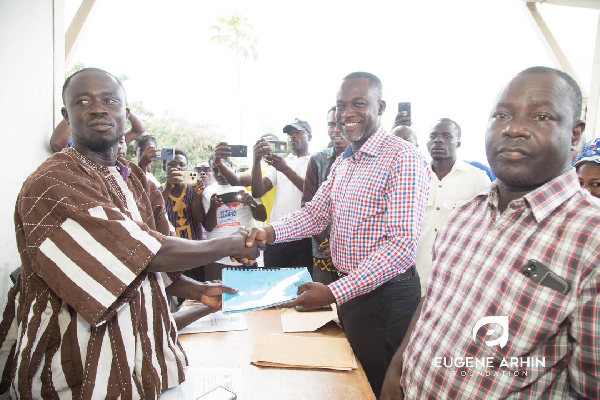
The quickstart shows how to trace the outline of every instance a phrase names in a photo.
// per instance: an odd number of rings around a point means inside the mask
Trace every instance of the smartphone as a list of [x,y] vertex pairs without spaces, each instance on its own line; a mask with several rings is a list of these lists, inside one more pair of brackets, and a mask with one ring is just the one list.
[[563,294],[567,294],[571,289],[571,283],[551,270],[543,264],[535,260],[530,259],[526,262],[525,266],[521,269],[521,273],[526,277],[538,284],[555,290]]
[[287,142],[281,141],[267,140],[271,148],[271,152],[274,153],[286,153],[287,151]]
[[409,118],[410,120],[411,116],[411,103],[409,102],[402,102],[398,103],[398,117]]
[[234,157],[247,157],[247,146],[245,145],[227,145],[230,149],[231,155],[229,156]]
[[173,148],[162,148],[161,151],[160,156],[155,159],[157,160],[173,160],[175,155],[175,149]]
[[228,204],[237,202],[241,202],[242,198],[242,195],[238,192],[229,192],[222,194],[218,195],[218,197],[222,200],[224,204]]
[[196,184],[196,183],[198,179],[198,172],[194,171],[182,171],[183,181],[186,184]]

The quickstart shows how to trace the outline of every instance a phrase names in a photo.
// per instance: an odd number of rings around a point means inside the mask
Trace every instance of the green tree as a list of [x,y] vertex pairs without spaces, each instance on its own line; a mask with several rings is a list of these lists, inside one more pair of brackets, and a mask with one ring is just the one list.
[[[201,161],[206,161],[212,154],[217,143],[223,140],[224,136],[217,131],[215,127],[209,124],[204,124],[192,122],[180,116],[169,113],[161,117],[155,118],[148,124],[146,133],[155,136],[159,146],[163,148],[171,147],[178,148],[186,152],[188,156],[188,169],[193,169],[196,164]],[[166,178],[162,166],[162,162],[154,162],[151,168],[152,172],[159,181],[164,182]]]
[[247,18],[236,12],[228,16],[222,16],[217,18],[217,24],[210,27],[215,33],[211,38],[213,42],[227,46],[231,50],[235,50],[236,54],[237,79],[238,87],[239,123],[240,139],[243,139],[242,131],[243,127],[242,87],[240,70],[241,66],[240,62],[240,58],[247,59],[257,59],[258,55],[256,48],[257,44],[257,39],[252,33],[252,27]]
[[74,73],[84,68],[85,68],[85,64],[83,62],[79,61],[74,64],[73,65],[66,74],[65,79],[65,80]]

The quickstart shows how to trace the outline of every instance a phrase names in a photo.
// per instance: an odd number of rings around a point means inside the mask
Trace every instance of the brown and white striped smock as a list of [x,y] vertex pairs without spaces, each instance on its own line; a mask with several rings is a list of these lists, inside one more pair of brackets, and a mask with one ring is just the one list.
[[164,288],[172,281],[166,274],[148,273],[144,270],[161,246],[169,229],[160,192],[146,181],[142,171],[133,164],[127,164],[131,170],[118,163],[118,167],[104,167],[92,162],[73,149],[67,149],[50,157],[26,181],[17,200],[15,215],[16,237],[22,263],[22,272],[16,285],[11,289],[0,324],[0,369],[2,376],[0,391],[14,398],[156,398],[166,389],[180,384],[184,379],[185,355],[178,341],[176,327],[168,310]]

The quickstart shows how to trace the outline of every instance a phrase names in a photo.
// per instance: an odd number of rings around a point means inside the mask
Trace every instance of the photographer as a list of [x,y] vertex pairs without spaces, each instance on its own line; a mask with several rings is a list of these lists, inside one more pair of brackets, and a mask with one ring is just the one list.
[[202,194],[204,190],[204,185],[201,179],[198,179],[195,184],[186,184],[184,181],[183,172],[187,170],[187,156],[181,149],[175,149],[175,156],[173,160],[163,160],[163,169],[167,174],[166,183],[162,184],[162,193],[166,208],[168,218],[175,229],[176,236],[183,238],[194,240],[202,240],[201,224],[205,218],[204,211],[202,207]]
[[[254,220],[265,222],[267,216],[266,209],[259,199],[254,199],[243,186],[233,186],[229,184],[214,162],[214,156],[208,159],[216,182],[205,189],[203,196],[203,206],[206,211],[203,223],[208,239],[230,236],[238,227],[251,228],[255,226]],[[238,266],[242,264],[231,261],[228,256],[216,262],[209,264],[204,267],[207,280],[221,279],[221,270],[228,266]],[[229,160],[225,159],[220,162],[231,168]]]
[[[221,160],[227,160],[231,155],[231,149],[227,142],[220,142],[215,149],[214,158],[214,165],[218,167],[220,172],[231,185],[236,186],[245,186],[249,192],[251,189],[252,181],[251,174],[252,170],[242,171],[243,172],[233,170],[230,163],[221,162]],[[274,187],[260,197],[262,203],[265,207],[267,214],[266,224],[270,222],[270,215],[274,204],[276,193],[276,188]],[[279,141],[278,137],[271,133],[261,135],[260,139],[268,141]],[[265,176],[269,166],[266,162],[261,164],[261,176]]]
[[[254,197],[262,196],[274,187],[278,187],[270,219],[271,224],[300,209],[304,182],[310,157],[308,146],[312,137],[310,125],[305,121],[297,119],[283,128],[283,132],[287,134],[292,153],[284,158],[277,154],[272,147],[275,143],[262,139],[255,143],[252,178],[252,193]],[[265,253],[265,266],[269,268],[294,267],[303,266],[312,271],[312,245],[310,239],[303,239],[284,243],[268,244]],[[270,166],[265,176],[261,178],[261,167],[260,162],[264,159]]]

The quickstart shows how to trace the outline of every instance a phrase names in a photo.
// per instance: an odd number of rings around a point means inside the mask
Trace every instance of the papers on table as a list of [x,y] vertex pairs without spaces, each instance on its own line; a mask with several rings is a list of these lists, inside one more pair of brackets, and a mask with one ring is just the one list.
[[253,365],[286,368],[311,368],[341,370],[346,371],[358,368],[355,357],[349,343],[346,338],[338,338],[311,336],[300,336],[276,334],[270,334],[257,338],[251,361]]
[[321,311],[304,311],[300,312],[293,308],[282,311],[281,318],[283,332],[310,332],[314,331],[328,323],[328,322],[336,320],[337,316],[336,309]]
[[225,315],[220,311],[213,313],[199,319],[179,331],[179,334],[188,334],[195,333],[214,332],[239,331],[248,329],[244,316],[239,314]]
[[227,268],[223,270],[222,284],[239,290],[236,294],[223,293],[223,309],[224,314],[230,313],[252,311],[270,307],[292,300],[298,297],[297,291],[299,286],[307,282],[313,282],[307,268],[256,269]]
[[240,394],[242,386],[242,376],[241,369],[224,367],[223,368],[213,367],[209,368],[189,367],[185,367],[185,380],[181,385],[164,392],[160,397],[161,400],[194,400],[220,386],[228,390],[237,394],[238,398],[244,398]]

